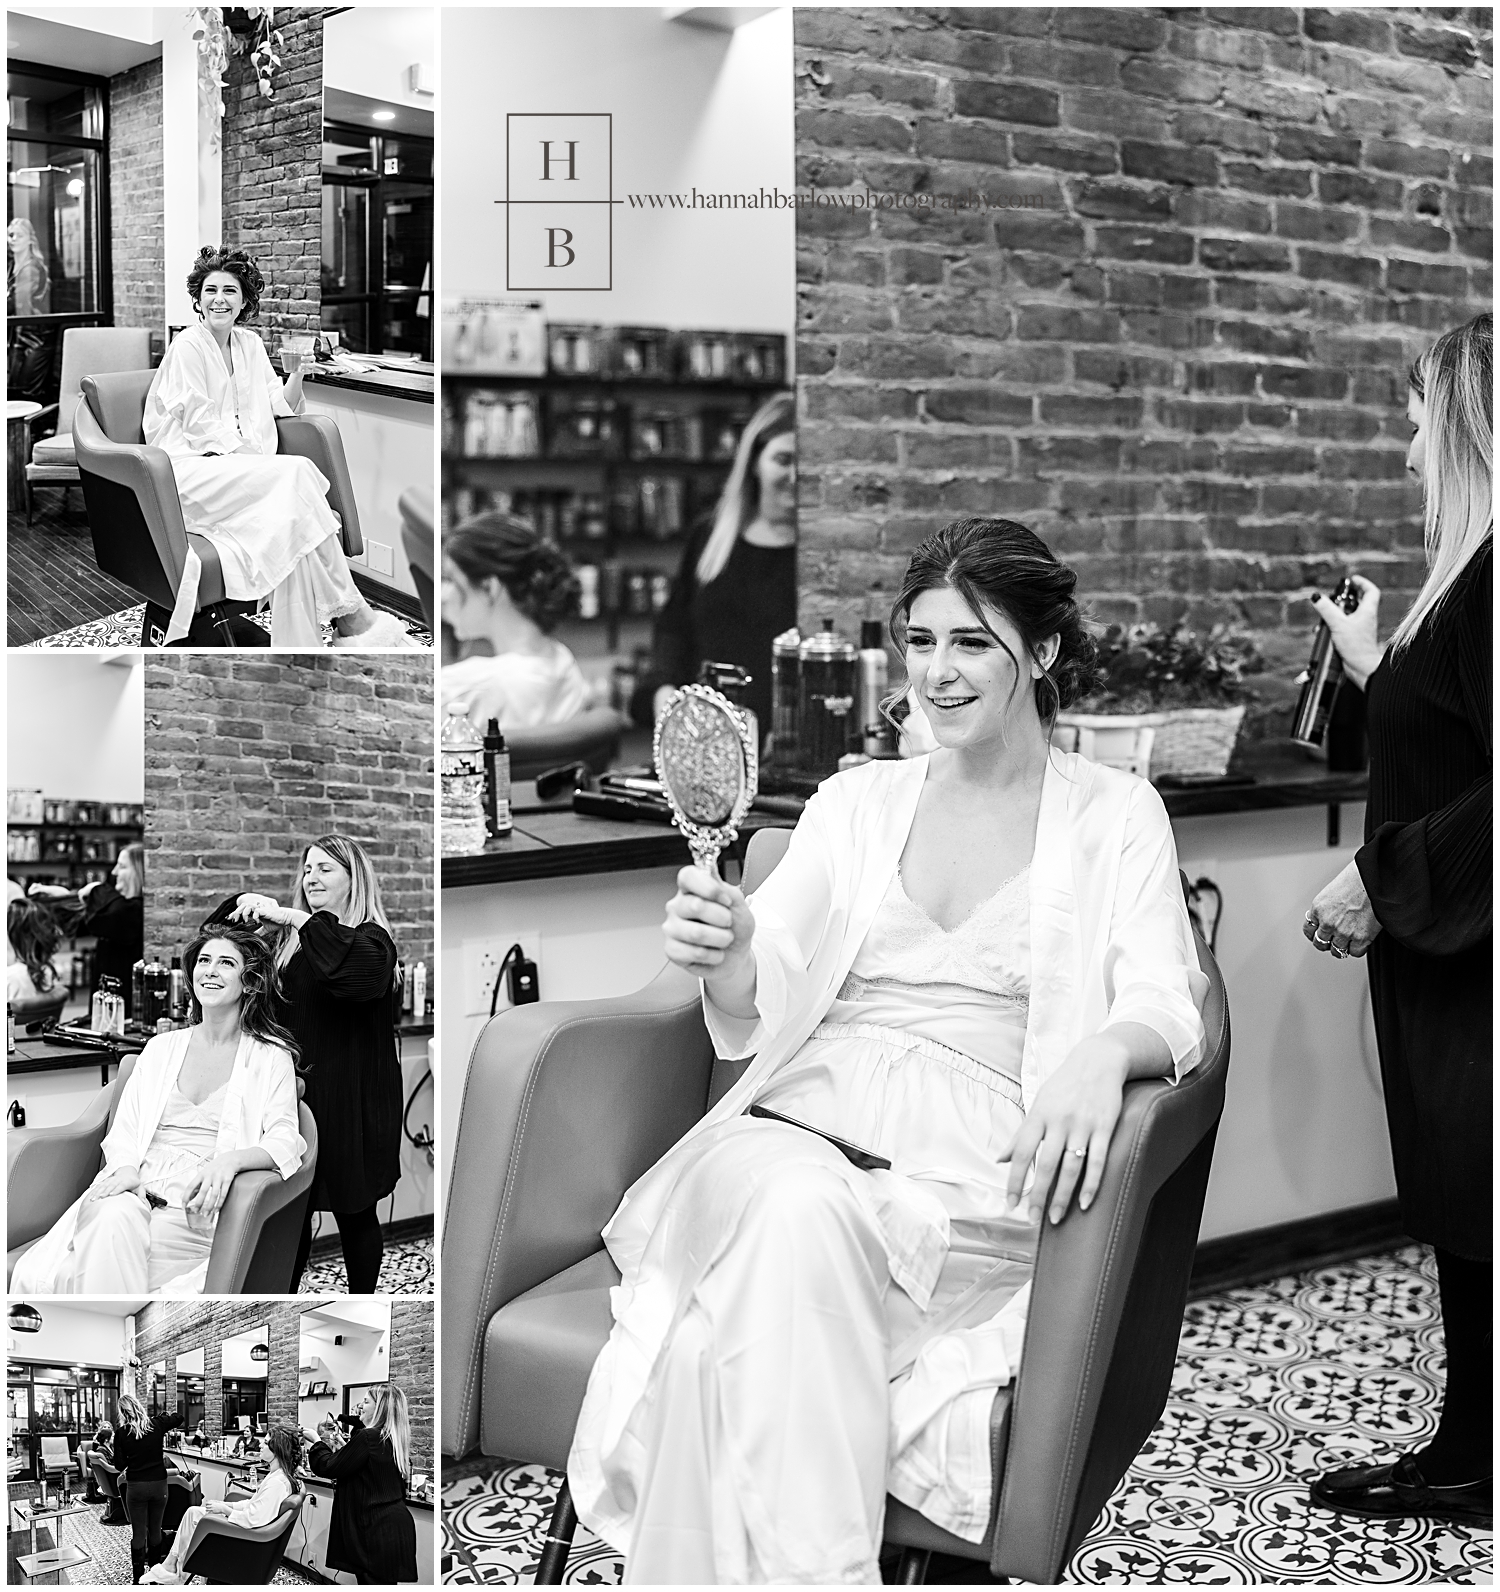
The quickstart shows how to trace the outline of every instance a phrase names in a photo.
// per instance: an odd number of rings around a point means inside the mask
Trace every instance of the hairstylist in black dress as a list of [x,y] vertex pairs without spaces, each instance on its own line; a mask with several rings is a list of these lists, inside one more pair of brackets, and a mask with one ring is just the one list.
[[410,1430],[406,1396],[398,1386],[387,1385],[368,1390],[357,1412],[358,1420],[346,1441],[333,1421],[325,1422],[316,1433],[305,1434],[311,1442],[307,1462],[313,1473],[336,1481],[328,1539],[328,1568],[354,1574],[358,1584],[392,1584],[417,1580],[415,1524],[405,1501],[410,1468]]
[[131,1557],[133,1585],[140,1582],[149,1561],[161,1544],[162,1523],[168,1495],[167,1472],[163,1452],[164,1434],[184,1423],[180,1412],[149,1417],[140,1401],[131,1394],[121,1394],[118,1400],[113,1446],[113,1463],[122,1475],[124,1503],[132,1529]]
[[695,681],[705,660],[739,664],[753,677],[744,699],[757,715],[762,736],[770,729],[772,641],[796,622],[796,449],[794,399],[790,393],[779,393],[766,401],[746,425],[715,513],[689,536],[669,601],[655,620],[651,666],[632,699],[632,714],[638,723],[650,724],[670,689]]
[[341,835],[324,835],[306,847],[291,907],[253,891],[228,899],[214,916],[280,926],[281,938],[277,958],[283,988],[279,1017],[298,1042],[304,1067],[305,1101],[318,1126],[317,1171],[292,1288],[296,1290],[310,1252],[312,1211],[330,1209],[338,1226],[350,1293],[375,1292],[384,1248],[376,1203],[393,1190],[399,1177],[402,1088],[396,1029],[399,1018],[398,957],[371,862],[360,843]]
[[57,901],[68,934],[95,936],[96,946],[91,997],[103,976],[118,979],[128,1015],[133,1015],[133,966],[144,954],[144,895],[145,851],[141,843],[131,843],[120,850],[110,879],[84,885],[75,898],[59,886],[33,885],[30,894],[68,899]]
[[1393,1157],[1405,1231],[1436,1250],[1447,1365],[1441,1420],[1428,1444],[1395,1460],[1329,1472],[1312,1483],[1312,1501],[1323,1507],[1375,1517],[1424,1516],[1489,1528],[1491,1520],[1492,964],[1491,612],[1492,598],[1492,317],[1488,313],[1440,339],[1411,369],[1408,417],[1414,428],[1406,465],[1423,485],[1428,577],[1384,652],[1376,640],[1378,589],[1362,580],[1359,608],[1348,617],[1325,599],[1317,604],[1353,681],[1366,689],[1371,752],[1365,844],[1348,867],[1316,897],[1303,925],[1305,937],[1335,958],[1369,954],[1369,975]]

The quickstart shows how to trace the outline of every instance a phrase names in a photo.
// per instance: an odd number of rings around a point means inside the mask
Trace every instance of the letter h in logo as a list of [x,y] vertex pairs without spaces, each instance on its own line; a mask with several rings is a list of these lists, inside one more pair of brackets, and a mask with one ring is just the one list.
[[507,113],[506,248],[506,288],[511,291],[606,291],[612,288],[612,116],[606,113],[553,114]]

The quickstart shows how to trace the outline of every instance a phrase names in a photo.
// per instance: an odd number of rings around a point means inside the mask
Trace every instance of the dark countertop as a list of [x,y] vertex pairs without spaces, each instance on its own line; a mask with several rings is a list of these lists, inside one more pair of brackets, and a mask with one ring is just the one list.
[[[580,816],[565,805],[516,812],[513,835],[489,842],[478,856],[442,858],[442,885],[445,889],[505,882],[685,865],[690,859],[686,841],[667,825]],[[1170,817],[1177,818],[1329,805],[1364,801],[1368,786],[1367,774],[1330,772],[1325,764],[1288,742],[1254,743],[1237,755],[1233,770],[1251,776],[1253,784],[1160,790]],[[789,811],[776,815],[751,812],[735,849],[741,857],[749,834],[759,827],[790,825],[794,820]],[[778,804],[789,809],[794,803],[780,797]]]
[[434,401],[435,377],[431,367],[415,369],[388,368],[361,374],[342,374],[320,366],[308,366],[304,372],[305,382],[348,390],[397,398],[431,405]]
[[[231,1458],[197,1450],[189,1445],[169,1451],[177,1460],[191,1467],[200,1464],[213,1464],[240,1473],[253,1473],[258,1479],[268,1467],[267,1461],[250,1458]],[[322,1477],[304,1468],[298,1471],[298,1479],[306,1486],[319,1488],[332,1492],[337,1486],[335,1479]],[[434,1500],[407,1497],[404,1501],[410,1508],[431,1511],[434,1507]]]
[[122,1055],[137,1053],[143,1048],[144,1040],[122,1039],[108,1049],[73,1043],[52,1044],[39,1037],[25,1037],[18,1031],[15,1050],[7,1056],[7,1075],[17,1075],[65,1070],[98,1065],[101,1069],[101,1082],[108,1082],[107,1068],[118,1063]]

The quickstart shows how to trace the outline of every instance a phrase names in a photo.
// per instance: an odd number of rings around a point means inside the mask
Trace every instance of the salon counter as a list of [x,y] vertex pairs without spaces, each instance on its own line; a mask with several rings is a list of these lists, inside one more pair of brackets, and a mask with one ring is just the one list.
[[[301,1518],[288,1543],[284,1558],[329,1581],[353,1584],[353,1576],[329,1571],[326,1560],[334,1483],[306,1472],[300,1477],[308,1496]],[[200,1473],[204,1502],[223,1500],[228,1482],[235,1477],[248,1477],[251,1487],[257,1485],[264,1468],[248,1461],[221,1459],[188,1447],[176,1451],[175,1458]],[[431,1585],[435,1579],[435,1514],[434,1503],[408,1500],[407,1506],[416,1525],[418,1584]]]
[[404,364],[360,374],[343,374],[312,366],[305,372],[304,393],[307,413],[328,415],[338,425],[354,491],[366,551],[350,563],[357,578],[376,596],[394,594],[415,617],[420,611],[403,543],[399,498],[404,491],[415,486],[434,490],[434,377],[431,366]]

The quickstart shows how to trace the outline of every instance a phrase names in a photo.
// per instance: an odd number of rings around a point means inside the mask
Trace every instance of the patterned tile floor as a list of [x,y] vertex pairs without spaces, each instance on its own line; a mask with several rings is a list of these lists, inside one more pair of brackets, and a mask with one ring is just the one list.
[[[27,643],[28,649],[94,649],[139,648],[146,605],[140,604]],[[433,646],[432,633],[420,622],[398,614],[411,638],[427,649]],[[269,614],[256,614],[251,619],[269,633]],[[331,646],[332,626],[324,626],[324,646]]]
[[[1153,1435],[1068,1566],[1065,1580],[1088,1584],[1337,1584],[1490,1583],[1492,1572],[1491,1533],[1421,1521],[1371,1522],[1309,1508],[1306,1481],[1318,1471],[1404,1451],[1425,1441],[1437,1423],[1443,1363],[1436,1274],[1430,1251],[1411,1247],[1200,1299],[1188,1306],[1169,1403]],[[454,1582],[512,1584],[531,1581],[558,1479],[542,1467],[481,1461],[450,1466],[444,1471],[442,1577]],[[581,1530],[566,1574],[569,1582],[616,1583],[624,1566],[613,1551]],[[932,1580],[987,1580],[978,1566],[935,1561]]]
[[[427,1295],[434,1293],[434,1240],[431,1236],[387,1242],[376,1290],[380,1294]],[[332,1254],[312,1256],[304,1273],[298,1292],[302,1294],[347,1294],[348,1288],[342,1255],[335,1250]],[[324,1217],[325,1232],[337,1233],[329,1218]]]
[[[128,1525],[103,1525],[101,1519],[106,1509],[102,1503],[64,1519],[61,1540],[67,1547],[80,1548],[90,1556],[89,1562],[62,1573],[62,1584],[85,1586],[131,1584],[130,1529]],[[272,1585],[319,1585],[318,1577],[297,1567],[283,1563],[273,1576]],[[13,1500],[36,1495],[36,1483],[12,1483],[8,1495]],[[30,1553],[30,1534],[12,1536],[12,1546],[23,1553]]]

